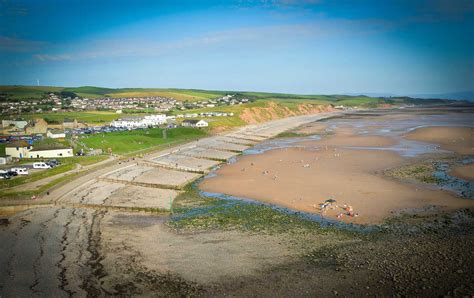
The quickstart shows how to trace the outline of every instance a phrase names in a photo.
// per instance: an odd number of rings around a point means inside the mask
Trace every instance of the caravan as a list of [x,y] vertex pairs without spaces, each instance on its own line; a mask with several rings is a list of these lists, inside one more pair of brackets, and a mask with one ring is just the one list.
[[52,167],[44,162],[36,162],[34,163],[33,164],[33,168],[36,169],[48,169]]
[[28,175],[29,173],[27,169],[25,168],[11,168],[10,171],[13,172],[17,173],[19,175]]

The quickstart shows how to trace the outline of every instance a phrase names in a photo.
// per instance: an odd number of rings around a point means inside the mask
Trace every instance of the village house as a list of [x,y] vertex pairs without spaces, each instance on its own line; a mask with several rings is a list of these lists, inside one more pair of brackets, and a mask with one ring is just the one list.
[[66,136],[65,132],[62,130],[56,130],[52,129],[54,130],[48,130],[46,134],[47,136],[48,137],[54,139],[64,139]]
[[58,148],[60,147],[52,148],[43,148],[39,147],[34,149],[33,146],[29,144],[25,141],[17,141],[6,145],[5,151],[6,155],[16,158],[50,158],[69,157],[73,156],[73,148]]
[[44,119],[40,118],[41,119],[37,119],[33,120],[26,126],[25,131],[26,134],[44,134],[47,132],[48,124]]
[[22,158],[28,157],[28,153],[32,148],[32,146],[22,139],[21,141],[15,141],[10,143],[5,146],[5,154],[11,156],[11,157]]
[[184,120],[183,122],[182,120],[181,126],[185,127],[189,127],[198,128],[208,127],[209,123],[203,120]]

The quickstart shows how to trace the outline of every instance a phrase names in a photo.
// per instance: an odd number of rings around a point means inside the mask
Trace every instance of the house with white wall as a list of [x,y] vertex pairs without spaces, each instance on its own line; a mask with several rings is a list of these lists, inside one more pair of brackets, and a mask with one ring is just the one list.
[[110,126],[120,128],[127,128],[131,129],[138,128],[144,128],[152,126],[158,126],[166,123],[166,115],[162,114],[156,115],[149,115],[142,117],[132,117],[122,118],[115,120],[111,122]]
[[189,127],[198,128],[208,127],[209,123],[203,120],[184,120],[183,122],[182,120],[181,126],[185,127]]
[[73,157],[73,149],[71,148],[56,148],[40,149],[42,148],[37,149],[33,148],[33,149],[29,151],[29,158],[56,158],[69,157]]
[[31,150],[32,146],[25,141],[21,140],[22,141],[15,141],[10,143],[5,146],[5,154],[16,158],[27,158],[28,156],[29,150]]

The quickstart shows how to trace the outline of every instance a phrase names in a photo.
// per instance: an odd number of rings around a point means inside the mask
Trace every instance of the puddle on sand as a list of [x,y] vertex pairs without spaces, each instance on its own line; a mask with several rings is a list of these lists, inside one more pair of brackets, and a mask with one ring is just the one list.
[[310,136],[289,138],[279,138],[267,140],[252,147],[242,152],[243,155],[261,154],[267,151],[278,149],[293,148],[305,148],[305,146],[299,145],[297,144],[304,141],[319,140],[322,138],[320,136],[315,134]]
[[[457,177],[451,176],[449,173],[452,167],[447,163],[439,162],[435,164],[436,170],[433,176],[439,179],[439,187],[446,190],[452,191],[456,193],[462,197],[468,199],[474,199],[474,182],[468,181]],[[474,163],[474,158],[468,158],[459,162],[458,164],[469,164]]]

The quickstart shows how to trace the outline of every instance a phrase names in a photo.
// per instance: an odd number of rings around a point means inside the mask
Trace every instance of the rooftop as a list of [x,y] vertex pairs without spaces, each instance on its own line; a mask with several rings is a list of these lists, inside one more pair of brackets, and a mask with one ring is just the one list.
[[22,140],[20,140],[12,142],[8,144],[7,143],[5,147],[8,148],[22,147],[26,147],[30,146],[26,141]]

